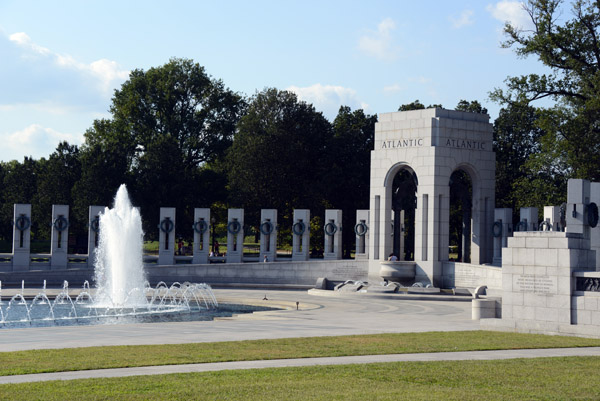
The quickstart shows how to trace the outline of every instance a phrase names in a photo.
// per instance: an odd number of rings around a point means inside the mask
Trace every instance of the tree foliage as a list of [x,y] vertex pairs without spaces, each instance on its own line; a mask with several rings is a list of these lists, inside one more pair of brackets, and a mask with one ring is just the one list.
[[398,111],[404,111],[419,110],[429,108],[442,108],[442,104],[433,104],[426,107],[418,99],[408,104],[402,104],[398,109]]
[[509,24],[505,28],[507,39],[503,46],[513,48],[518,55],[524,57],[535,56],[552,72],[545,74],[533,74],[507,78],[507,90],[497,89],[491,93],[491,98],[503,104],[528,104],[536,100],[547,98],[555,101],[557,105],[545,109],[536,124],[545,131],[544,139],[541,143],[541,152],[561,159],[552,163],[570,167],[551,172],[547,184],[559,178],[552,175],[558,172],[566,177],[588,178],[594,180],[600,180],[600,99],[598,95],[600,86],[600,3],[592,0],[580,0],[573,2],[569,19],[563,19],[563,0],[534,0],[526,5],[534,30],[524,30]]
[[461,99],[455,108],[455,110],[460,111],[470,112],[482,114],[487,114],[487,109],[480,104],[477,100],[474,100],[470,102],[466,100]]
[[327,191],[328,201],[333,208],[341,209],[343,213],[343,249],[345,257],[350,257],[350,250],[354,248],[355,236],[353,229],[356,222],[356,209],[369,209],[370,175],[370,158],[374,145],[374,132],[377,115],[366,115],[362,109],[351,111],[350,107],[342,106],[332,124],[333,135],[328,158],[330,162],[324,174],[324,179],[327,184]]
[[257,222],[257,213],[262,208],[277,208],[282,219],[291,219],[291,213],[294,208],[308,208],[313,214],[323,209],[323,184],[319,178],[324,170],[328,145],[331,137],[331,126],[322,114],[316,111],[313,106],[298,100],[294,93],[275,89],[266,89],[252,97],[246,114],[240,120],[235,140],[228,154],[227,165],[230,195],[232,204],[246,209]]
[[[49,156],[48,160],[42,158],[37,164],[37,189],[32,208],[32,213],[45,219],[49,219],[51,215],[52,205],[67,205],[71,207],[74,202],[72,191],[81,174],[81,163],[79,157],[79,150],[77,146],[68,144],[64,141],[59,144],[54,152]],[[84,234],[87,230],[87,215],[82,219],[77,218],[76,215],[71,213],[70,222],[70,233]],[[44,224],[38,227],[38,233],[45,238],[50,238],[50,228],[49,224]]]
[[[223,193],[216,185],[222,185],[223,179],[212,182],[199,181],[214,176],[201,173],[211,163],[217,163],[231,145],[237,122],[244,110],[245,103],[241,96],[227,89],[221,81],[213,79],[205,73],[204,68],[188,59],[172,59],[165,65],[144,71],[139,69],[132,71],[129,78],[115,94],[110,108],[112,119],[95,121],[93,126],[86,134],[82,180],[78,189],[89,195],[100,182],[104,185],[98,200],[107,205],[119,184],[128,183],[132,198],[147,215],[144,226],[145,230],[152,237],[157,235],[158,215],[159,207],[172,206],[178,208],[177,219],[180,224],[193,218],[193,207],[212,202],[211,187],[218,193]],[[108,171],[111,177],[98,177],[102,171]],[[100,155],[108,155],[104,161]]]

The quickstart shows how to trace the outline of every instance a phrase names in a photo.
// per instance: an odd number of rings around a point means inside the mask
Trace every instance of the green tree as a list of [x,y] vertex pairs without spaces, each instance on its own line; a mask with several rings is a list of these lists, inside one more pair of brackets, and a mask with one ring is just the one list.
[[404,111],[419,110],[427,108],[442,108],[442,104],[435,104],[425,107],[418,99],[408,104],[404,104],[399,107],[398,111]]
[[[546,109],[537,123],[545,131],[544,140],[540,142],[542,153],[561,158],[559,161],[553,160],[553,167],[566,166],[552,169],[547,184],[570,177],[586,178],[594,180],[600,179],[600,110],[600,44],[598,40],[600,21],[600,3],[592,0],[580,0],[572,2],[572,13],[570,17],[564,18],[563,0],[531,0],[526,7],[533,25],[533,30],[522,30],[508,23],[504,28],[508,38],[502,46],[514,48],[517,54],[522,57],[535,56],[552,72],[548,74],[533,74],[507,78],[507,90],[495,89],[491,94],[490,98],[503,104],[528,104],[539,99],[549,98],[555,101],[556,105]],[[566,174],[562,178],[553,176],[557,174]]]
[[[546,118],[543,110],[526,105],[518,104],[510,104],[500,110],[499,116],[494,123],[494,150],[496,154],[496,206],[513,208],[513,221],[518,221],[519,208],[534,206],[541,210],[547,205],[557,205],[563,202],[566,191],[566,174],[559,148],[553,145],[552,136],[548,136],[540,127],[542,119]],[[541,152],[542,147],[547,151]]]
[[86,131],[85,136],[86,140],[80,150],[81,174],[73,189],[74,214],[79,221],[87,221],[90,206],[111,206],[113,198],[119,186],[124,183],[129,184],[133,181],[131,175],[131,165],[136,146],[134,142],[124,128],[116,128],[117,123],[106,119],[94,121],[93,126]]
[[275,89],[265,89],[252,97],[247,113],[239,121],[237,134],[227,157],[227,167],[231,200],[234,205],[245,208],[248,214],[247,221],[258,221],[258,213],[261,208],[278,208],[281,227],[291,227],[292,209],[297,208],[311,209],[311,214],[318,215],[323,211],[324,190],[322,177],[325,168],[330,163],[324,156],[331,139],[331,125],[320,112],[315,111],[313,106],[298,100],[294,93]]
[[[82,178],[81,189],[87,194],[96,183],[93,178],[100,173],[96,170],[106,164],[109,169],[104,171],[115,176],[102,179],[113,194],[115,183],[122,180],[127,183],[134,202],[141,207],[144,218],[144,229],[149,237],[157,236],[158,212],[160,206],[170,206],[178,208],[177,219],[180,227],[191,226],[193,211],[208,196],[194,197],[208,185],[197,180],[204,175],[200,172],[223,157],[226,149],[231,145],[237,122],[246,105],[241,96],[227,89],[221,81],[213,79],[205,73],[204,68],[188,59],[172,59],[166,64],[146,71],[139,69],[132,71],[129,78],[115,94],[110,109],[113,119],[97,121],[86,134],[86,143],[83,150],[84,158]],[[95,159],[115,150],[116,156],[108,156],[106,161]]]
[[[79,151],[78,147],[74,145],[70,145],[66,142],[61,142],[47,160],[43,158],[38,161],[37,186],[37,190],[32,203],[32,213],[50,218],[52,209],[52,205],[73,205],[72,191],[75,184],[80,178],[81,172],[81,164],[79,158]],[[70,234],[79,235],[83,235],[87,230],[87,218],[83,220],[77,218],[70,209],[70,226],[69,230]],[[44,224],[39,227],[38,233],[45,238],[50,238],[50,228],[48,224]]]
[[342,106],[332,124],[333,132],[333,139],[329,148],[328,159],[330,163],[326,170],[324,179],[327,184],[327,199],[333,208],[341,209],[343,213],[343,245],[344,257],[350,257],[350,252],[355,246],[355,235],[353,228],[356,223],[356,209],[369,209],[370,175],[370,158],[374,145],[374,131],[377,115],[366,115],[362,109],[351,111],[350,107]]
[[470,112],[482,114],[487,114],[488,110],[484,107],[476,100],[470,102],[466,100],[461,99],[457,105],[455,109],[455,110],[460,111]]
[[[14,208],[14,204],[20,203],[31,204],[36,192],[37,184],[38,166],[38,162],[30,157],[25,157],[22,163],[15,160],[8,162],[3,165],[2,199],[2,206],[0,212],[0,218],[2,222],[2,236],[12,241],[12,233]],[[50,216],[45,216],[34,214],[32,209],[32,233],[34,238],[39,237],[39,230],[41,225],[50,223]]]

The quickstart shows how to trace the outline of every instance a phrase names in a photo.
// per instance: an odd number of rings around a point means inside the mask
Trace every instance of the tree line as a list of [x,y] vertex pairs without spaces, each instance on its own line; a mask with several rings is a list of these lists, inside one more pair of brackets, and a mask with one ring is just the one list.
[[[191,239],[194,207],[210,207],[218,222],[225,223],[227,207],[245,208],[247,224],[258,226],[261,208],[278,208],[281,229],[290,229],[293,208],[311,209],[315,247],[322,247],[322,219],[326,208],[343,209],[344,254],[348,256],[354,241],[353,227],[356,209],[369,209],[370,152],[373,148],[375,116],[343,105],[331,123],[312,105],[299,100],[294,93],[267,87],[248,98],[227,88],[223,82],[208,75],[203,67],[189,59],[172,59],[163,66],[132,71],[128,79],[114,94],[110,108],[111,118],[95,120],[85,134],[84,144],[80,147],[62,142],[48,158],[0,162],[0,239],[10,240],[12,236],[13,203],[32,203],[33,238],[49,238],[52,203],[71,205],[71,233],[87,233],[88,205],[110,205],[119,184],[126,183],[133,203],[141,208],[147,240],[158,237],[159,207],[177,207],[178,233]],[[564,5],[561,0],[538,0],[527,3],[526,7],[535,29],[525,31],[509,24],[504,27],[507,39],[503,46],[512,48],[521,56],[535,56],[553,72],[546,75],[531,74],[507,79],[505,88],[492,89],[489,97],[503,107],[494,123],[494,149],[496,153],[496,207],[513,207],[516,216],[520,207],[556,205],[565,201],[567,179],[573,177],[600,181],[600,46],[599,42],[600,10],[597,2],[580,0],[572,3],[570,19],[557,19]],[[488,111],[477,101],[461,100],[454,109],[482,113]],[[417,100],[400,106],[399,111],[426,108]],[[543,98],[554,99],[553,106],[540,107],[534,102]]]

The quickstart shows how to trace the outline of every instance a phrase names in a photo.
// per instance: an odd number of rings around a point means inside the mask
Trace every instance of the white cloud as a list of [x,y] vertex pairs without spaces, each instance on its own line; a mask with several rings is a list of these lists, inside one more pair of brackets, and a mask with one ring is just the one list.
[[532,23],[530,18],[524,7],[525,7],[524,3],[520,1],[516,1],[502,0],[493,5],[491,4],[487,6],[487,10],[491,13],[494,18],[504,23],[508,22],[512,25],[524,29],[528,29],[532,27]]
[[421,84],[425,84],[430,83],[432,82],[431,78],[429,78],[422,76],[418,76],[416,77],[409,77],[408,80],[409,82]]
[[378,24],[377,31],[372,31],[360,37],[358,41],[358,49],[368,55],[383,60],[394,60],[398,55],[400,49],[394,45],[391,33],[396,27],[395,22],[390,18],[386,18]]
[[286,90],[293,92],[297,95],[300,100],[313,104],[317,111],[322,111],[327,118],[332,119],[337,115],[340,106],[345,105],[355,109],[361,108],[366,111],[369,106],[360,100],[354,89],[331,85],[315,84],[307,87],[289,86]]
[[47,158],[61,141],[66,141],[73,145],[79,145],[83,143],[83,135],[63,133],[57,131],[51,128],[44,127],[38,124],[31,124],[25,128],[11,133],[1,134],[0,139],[3,145],[0,151],[0,160],[22,160],[24,156],[32,156],[35,160],[43,157]]
[[405,88],[401,85],[397,83],[391,85],[383,87],[383,91],[389,93],[394,93],[403,91]]
[[39,46],[33,43],[30,38],[27,34],[23,32],[18,32],[20,33],[16,33],[9,35],[9,40],[24,48],[26,48],[36,53],[43,55],[50,55],[51,53],[49,49]]
[[[56,66],[63,69],[68,69],[80,73],[85,78],[91,79],[96,82],[96,86],[105,94],[110,94],[112,89],[127,79],[129,71],[123,69],[114,61],[103,59],[98,60],[88,64],[78,61],[71,56],[55,53],[44,47],[35,44],[27,34],[23,32],[10,34],[9,40],[28,52],[22,55],[23,56],[30,59],[36,56],[48,59]],[[32,62],[40,62],[40,59]]]
[[395,83],[384,87],[383,92],[391,94],[406,91],[415,86],[411,84],[427,85],[433,81],[431,79],[423,76],[417,76],[415,77],[409,77],[405,79],[403,83]]
[[473,18],[474,12],[471,10],[466,9],[462,11],[459,15],[453,15],[449,17],[450,22],[451,22],[453,27],[457,29],[462,27],[465,26],[473,24],[474,22]]

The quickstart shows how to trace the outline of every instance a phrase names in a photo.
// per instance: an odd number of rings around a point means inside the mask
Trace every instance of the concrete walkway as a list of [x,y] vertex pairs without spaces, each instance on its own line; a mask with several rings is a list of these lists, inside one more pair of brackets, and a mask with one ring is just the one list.
[[204,372],[228,370],[313,366],[359,364],[389,362],[444,361],[479,360],[495,360],[523,358],[582,356],[600,356],[600,347],[593,347],[589,348],[570,348],[513,350],[454,352],[407,354],[398,354],[334,357],[268,360],[233,362],[177,365],[152,366],[144,367],[92,370],[24,375],[6,376],[0,377],[0,384],[82,379],[122,377],[182,373]]
[[[233,318],[213,321],[127,324],[82,326],[45,327],[17,329],[0,329],[0,352],[37,349],[66,348],[115,345],[169,344],[301,337],[410,332],[479,330],[479,322],[471,320],[471,302],[424,301],[399,297],[393,299],[389,298],[370,297],[366,294],[349,294],[345,296],[327,297],[310,295],[305,291],[246,290],[214,290],[219,302],[246,303],[250,302],[267,306],[283,306],[289,309],[255,313]],[[296,311],[296,301],[300,307]]]

